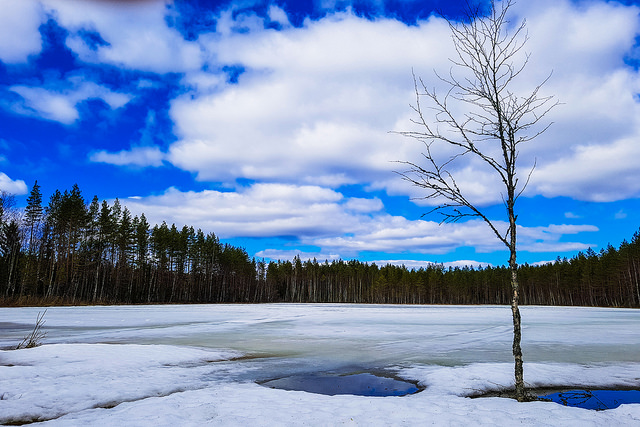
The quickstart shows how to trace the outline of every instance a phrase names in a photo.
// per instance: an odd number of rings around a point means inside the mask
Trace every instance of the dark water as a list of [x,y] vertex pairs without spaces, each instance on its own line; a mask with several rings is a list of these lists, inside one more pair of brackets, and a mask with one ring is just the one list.
[[380,376],[369,373],[357,373],[340,375],[334,374],[315,374],[295,375],[263,382],[262,385],[267,387],[288,390],[304,391],[317,394],[332,395],[387,396],[402,396],[415,393],[421,390],[415,384],[397,379]]
[[603,410],[616,408],[623,404],[636,403],[640,403],[640,390],[571,390],[552,394],[539,397],[568,406],[596,410]]

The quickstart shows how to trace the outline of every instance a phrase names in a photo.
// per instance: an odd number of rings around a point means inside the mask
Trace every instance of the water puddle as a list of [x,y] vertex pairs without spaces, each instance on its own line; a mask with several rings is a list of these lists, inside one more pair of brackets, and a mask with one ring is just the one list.
[[623,404],[636,403],[640,403],[640,390],[583,390],[578,389],[574,390],[565,391],[539,396],[542,399],[549,400],[567,406],[596,410],[604,410],[616,408]]
[[313,373],[296,375],[260,382],[263,386],[276,389],[303,391],[326,395],[348,395],[371,396],[403,396],[416,393],[422,390],[417,384],[399,379],[367,373],[334,374],[328,373]]

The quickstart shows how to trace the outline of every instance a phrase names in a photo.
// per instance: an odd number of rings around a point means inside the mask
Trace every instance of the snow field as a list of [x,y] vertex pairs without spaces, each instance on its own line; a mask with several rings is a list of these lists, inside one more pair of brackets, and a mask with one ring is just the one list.
[[[505,398],[472,399],[466,396],[507,388],[513,381],[513,365],[492,349],[503,349],[510,338],[501,325],[504,307],[432,307],[309,305],[269,306],[176,306],[120,308],[61,308],[47,313],[48,336],[43,346],[30,349],[0,351],[0,423],[40,421],[47,425],[195,426],[200,425],[243,426],[300,426],[356,425],[360,426],[469,425],[593,426],[640,425],[640,405],[630,404],[602,412],[562,406],[552,402],[519,403]],[[532,361],[525,363],[525,381],[532,387],[575,386],[607,387],[612,386],[639,387],[640,363],[626,346],[638,348],[640,334],[635,327],[640,313],[632,310],[575,309],[526,307],[523,311],[529,322],[524,335]],[[326,370],[359,359],[395,372],[400,377],[418,381],[427,388],[421,393],[400,397],[327,396],[303,392],[270,389],[256,384],[254,379],[281,374],[289,368]],[[0,309],[0,321],[12,323],[0,341],[4,347],[32,325],[37,309]],[[562,362],[549,361],[545,349],[552,347],[566,356]],[[289,353],[271,356],[283,344]],[[591,335],[578,334],[588,321]],[[450,364],[429,363],[433,360],[451,360]]]

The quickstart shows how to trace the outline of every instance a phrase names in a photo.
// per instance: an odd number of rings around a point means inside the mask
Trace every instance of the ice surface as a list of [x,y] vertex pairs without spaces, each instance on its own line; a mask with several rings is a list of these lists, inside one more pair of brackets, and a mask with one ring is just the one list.
[[[0,422],[45,420],[54,425],[267,425],[408,425],[414,423],[456,425],[626,425],[640,423],[640,405],[631,404],[600,413],[549,402],[520,403],[500,398],[470,399],[466,396],[508,387],[513,383],[510,309],[496,306],[425,306],[264,304],[259,305],[118,306],[114,307],[50,307],[45,317],[46,345],[31,349],[0,351]],[[576,386],[606,388],[612,386],[636,387],[640,386],[640,311],[627,309],[522,307],[525,380],[531,387]],[[426,386],[424,392],[402,397],[327,396],[305,392],[270,389],[255,383],[287,376],[328,372],[375,372],[382,369]],[[0,349],[15,346],[33,328],[39,308],[0,308]]]

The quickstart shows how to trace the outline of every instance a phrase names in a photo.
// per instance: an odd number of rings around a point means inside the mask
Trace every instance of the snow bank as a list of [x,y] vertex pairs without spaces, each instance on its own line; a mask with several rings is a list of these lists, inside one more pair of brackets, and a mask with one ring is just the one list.
[[97,407],[109,407],[128,401],[134,401],[153,396],[164,396],[181,391],[202,387],[206,384],[200,377],[210,363],[239,356],[233,351],[216,351],[161,345],[55,344],[34,348],[10,351],[0,351],[0,422],[51,419],[70,413]]
[[[51,425],[131,425],[141,426],[200,425],[206,424],[232,426],[315,425],[359,425],[376,426],[424,424],[455,425],[588,425],[628,425],[640,422],[640,405],[624,405],[617,409],[601,412],[566,407],[550,402],[519,403],[505,398],[470,399],[466,396],[511,385],[511,365],[506,363],[476,364],[455,367],[419,366],[398,370],[402,377],[419,381],[428,388],[419,394],[401,397],[325,396],[302,392],[275,390],[252,383],[239,383],[219,380],[220,370],[229,370],[229,363],[216,363],[240,355],[227,351],[216,351],[160,345],[58,344],[29,349],[0,352],[0,386],[2,393],[0,403],[0,422],[48,420]],[[640,364],[594,366],[533,364],[525,366],[528,382],[535,386],[556,386],[580,384],[599,386],[630,385],[640,377]]]
[[[31,349],[0,351],[0,423],[41,421],[48,425],[198,426],[205,425],[239,426],[338,425],[384,426],[393,425],[536,425],[591,426],[640,425],[640,405],[630,404],[602,412],[562,406],[552,402],[519,403],[505,398],[468,398],[483,392],[508,388],[513,384],[513,367],[510,357],[509,309],[502,307],[430,307],[326,305],[264,305],[256,306],[180,306],[52,308],[47,314],[47,344]],[[530,387],[583,386],[592,387],[640,387],[640,310],[581,309],[528,307],[524,308],[525,380]],[[350,367],[393,370],[401,377],[420,382],[427,390],[413,395],[397,397],[330,396],[272,389],[258,385],[255,381],[285,373],[346,369]],[[26,309],[0,309],[0,315],[11,334],[0,339],[5,344],[15,341],[32,327],[38,308]]]

